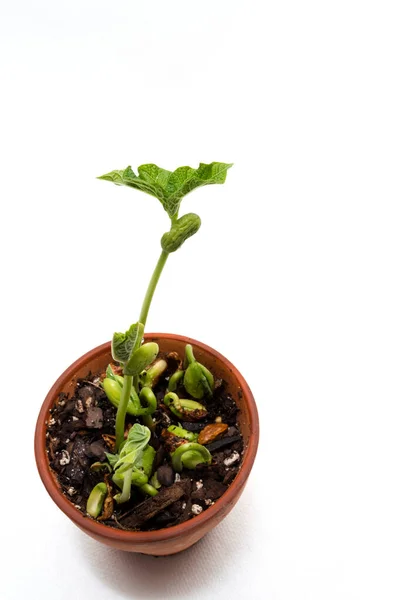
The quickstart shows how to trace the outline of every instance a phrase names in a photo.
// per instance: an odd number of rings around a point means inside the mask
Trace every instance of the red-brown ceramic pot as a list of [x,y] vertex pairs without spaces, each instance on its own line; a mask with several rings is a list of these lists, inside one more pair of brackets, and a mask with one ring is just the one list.
[[241,468],[235,479],[223,496],[204,512],[184,523],[164,529],[148,532],[131,532],[112,528],[83,515],[66,497],[61,491],[55,475],[50,468],[46,448],[46,423],[50,417],[49,411],[57,403],[60,392],[73,395],[77,379],[87,377],[88,373],[98,373],[104,371],[111,360],[110,343],[106,343],[92,350],[73,363],[59,378],[52,387],[44,401],[37,422],[35,437],[35,455],[40,476],[49,494],[61,510],[82,530],[95,539],[112,547],[127,551],[156,555],[167,555],[179,552],[191,546],[219,523],[227,515],[237,502],[243,490],[253,465],[257,450],[259,435],[259,425],[256,405],[249,387],[240,373],[227,359],[207,345],[187,337],[171,334],[154,333],[145,335],[145,341],[155,341],[159,344],[160,352],[176,351],[184,355],[185,344],[192,344],[197,360],[209,368],[218,378],[222,378],[226,383],[226,391],[232,395],[240,409],[238,419],[244,441],[244,453]]

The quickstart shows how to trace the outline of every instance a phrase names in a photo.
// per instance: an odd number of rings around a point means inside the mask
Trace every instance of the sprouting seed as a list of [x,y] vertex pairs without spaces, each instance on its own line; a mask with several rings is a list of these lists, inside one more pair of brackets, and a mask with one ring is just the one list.
[[101,482],[96,485],[92,490],[87,501],[86,509],[88,514],[94,518],[97,518],[101,513],[105,498],[107,494],[107,487],[105,483]]

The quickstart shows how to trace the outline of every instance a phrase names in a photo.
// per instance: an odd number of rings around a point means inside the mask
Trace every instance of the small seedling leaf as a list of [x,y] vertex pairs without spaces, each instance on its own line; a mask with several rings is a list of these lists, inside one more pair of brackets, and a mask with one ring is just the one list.
[[129,360],[134,350],[137,340],[142,337],[144,329],[143,325],[140,322],[132,325],[126,333],[114,333],[112,344],[112,355],[114,360],[124,364]]
[[130,166],[123,170],[116,170],[99,177],[99,179],[110,181],[116,184],[135,188],[154,196],[160,201],[171,219],[178,211],[182,198],[194,189],[205,185],[216,184],[221,184],[225,182],[227,171],[233,164],[214,162],[209,164],[201,163],[197,170],[187,166],[180,167],[173,172],[161,168],[154,164],[145,164],[138,167],[138,175],[136,175]]

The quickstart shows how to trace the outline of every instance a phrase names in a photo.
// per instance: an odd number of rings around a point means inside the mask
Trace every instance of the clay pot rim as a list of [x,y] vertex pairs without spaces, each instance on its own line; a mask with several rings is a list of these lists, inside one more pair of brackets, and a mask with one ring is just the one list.
[[49,465],[46,449],[46,422],[50,408],[54,405],[58,395],[58,391],[67,381],[72,379],[74,373],[82,363],[95,358],[106,352],[110,352],[110,341],[102,344],[87,352],[68,367],[55,382],[45,398],[38,417],[35,433],[34,448],[37,467],[44,486],[55,503],[76,525],[95,536],[99,536],[114,541],[143,544],[168,540],[187,534],[201,528],[206,523],[212,520],[217,513],[222,512],[228,507],[231,500],[238,494],[245,484],[253,465],[257,450],[259,438],[259,424],[257,408],[252,392],[241,374],[228,359],[208,345],[188,337],[176,334],[162,333],[146,333],[144,337],[148,340],[165,339],[175,340],[191,344],[213,355],[215,359],[224,363],[229,370],[233,371],[239,383],[250,415],[251,433],[244,455],[240,470],[233,482],[219,499],[205,511],[186,522],[163,529],[147,532],[126,531],[113,528],[84,516],[60,490]]

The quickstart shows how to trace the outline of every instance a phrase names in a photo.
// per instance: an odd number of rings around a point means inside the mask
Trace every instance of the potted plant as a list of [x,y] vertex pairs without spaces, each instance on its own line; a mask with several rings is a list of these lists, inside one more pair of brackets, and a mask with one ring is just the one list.
[[39,473],[50,496],[73,522],[92,537],[117,548],[157,555],[171,554],[189,547],[224,518],[238,500],[254,462],[259,436],[257,410],[252,394],[243,377],[227,359],[205,344],[180,335],[144,333],[147,317],[156,286],[169,255],[179,249],[201,227],[200,217],[192,212],[179,217],[180,202],[186,194],[200,186],[224,183],[229,164],[221,163],[200,164],[198,169],[183,167],[171,172],[150,164],[139,167],[137,176],[131,168],[106,174],[101,179],[140,190],[158,198],[170,219],[170,228],[161,238],[161,253],[147,289],[138,321],[123,333],[115,333],[111,342],[93,349],[70,366],[58,379],[46,397],[38,418],[35,437],[35,452]]

